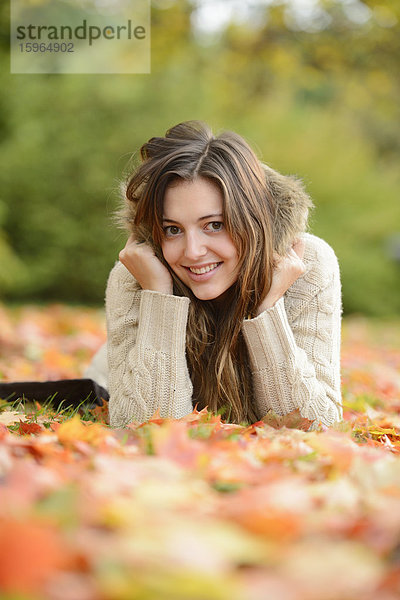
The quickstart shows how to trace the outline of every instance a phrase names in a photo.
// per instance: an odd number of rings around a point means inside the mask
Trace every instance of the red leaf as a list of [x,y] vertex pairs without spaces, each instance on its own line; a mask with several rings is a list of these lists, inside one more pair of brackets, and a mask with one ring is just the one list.
[[34,434],[40,433],[46,429],[42,426],[36,423],[29,423],[23,422],[20,420],[18,433],[21,435],[25,435]]

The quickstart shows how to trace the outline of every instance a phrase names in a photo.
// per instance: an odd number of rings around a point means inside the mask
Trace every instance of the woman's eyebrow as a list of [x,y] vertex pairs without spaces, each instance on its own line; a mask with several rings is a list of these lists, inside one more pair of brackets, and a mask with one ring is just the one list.
[[[199,222],[206,219],[220,217],[220,218],[224,215],[220,214],[209,214],[211,215],[206,215],[201,217],[196,221]],[[179,222],[174,220],[163,217],[163,223],[168,223],[179,224]]]

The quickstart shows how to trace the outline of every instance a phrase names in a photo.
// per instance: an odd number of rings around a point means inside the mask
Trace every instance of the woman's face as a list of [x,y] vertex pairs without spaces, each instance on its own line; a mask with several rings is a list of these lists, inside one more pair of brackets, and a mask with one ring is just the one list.
[[191,182],[183,180],[168,187],[164,197],[163,212],[163,231],[162,252],[166,261],[174,272],[185,285],[190,288],[195,296],[201,300],[210,300],[217,299],[237,280],[239,259],[237,251],[230,236],[226,230],[223,220],[223,196],[218,186],[209,180],[200,177]]

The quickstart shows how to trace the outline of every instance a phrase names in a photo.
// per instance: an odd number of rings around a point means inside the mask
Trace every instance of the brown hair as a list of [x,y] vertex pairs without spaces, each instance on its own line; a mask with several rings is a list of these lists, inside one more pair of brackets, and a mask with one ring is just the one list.
[[[121,216],[139,240],[151,243],[159,259],[168,267],[174,282],[174,294],[190,298],[186,345],[188,365],[194,388],[193,400],[202,408],[206,406],[214,412],[229,409],[224,418],[233,422],[254,421],[261,417],[255,412],[248,351],[241,331],[243,319],[253,315],[270,288],[274,263],[273,251],[284,254],[298,232],[304,231],[311,202],[298,180],[280,174],[260,162],[245,140],[234,132],[226,131],[215,137],[206,123],[191,121],[179,124],[167,131],[166,136],[152,138],[140,148],[141,163],[128,180],[125,191],[126,204]],[[208,178],[222,191],[224,224],[238,251],[239,261],[239,278],[228,292],[229,298],[222,309],[211,301],[200,301],[179,279],[164,260],[161,252],[163,201],[167,187],[178,180],[192,181],[198,177]]]

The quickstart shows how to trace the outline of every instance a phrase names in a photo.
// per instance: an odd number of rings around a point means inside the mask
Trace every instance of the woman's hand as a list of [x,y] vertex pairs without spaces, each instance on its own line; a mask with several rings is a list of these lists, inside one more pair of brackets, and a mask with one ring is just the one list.
[[276,261],[276,266],[274,270],[271,287],[267,295],[257,309],[257,315],[270,308],[281,298],[290,287],[305,271],[305,266],[302,259],[304,255],[305,244],[303,239],[297,239],[285,256],[281,256],[275,255]]
[[151,290],[169,294],[173,294],[173,280],[168,270],[156,256],[152,248],[147,244],[143,242],[138,242],[133,234],[131,234],[124,248],[119,254],[119,261],[129,270],[143,290]]

